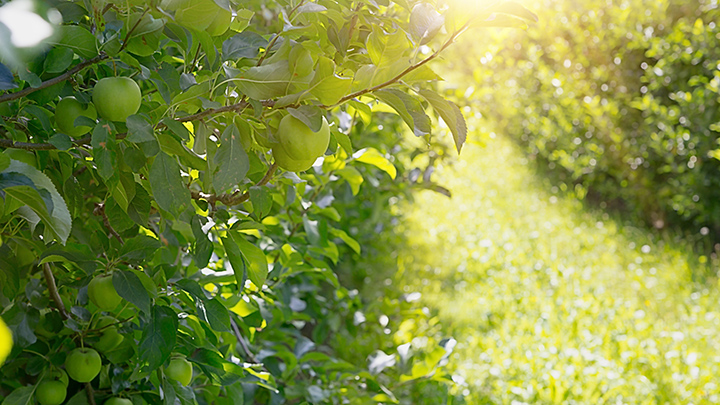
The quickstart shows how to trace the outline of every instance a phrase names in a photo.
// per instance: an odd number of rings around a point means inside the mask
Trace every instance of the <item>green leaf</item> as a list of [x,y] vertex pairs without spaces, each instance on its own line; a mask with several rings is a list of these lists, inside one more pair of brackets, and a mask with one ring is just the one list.
[[128,130],[128,134],[125,139],[130,142],[139,143],[153,141],[157,140],[154,134],[153,127],[143,116],[135,114],[130,116],[126,119]]
[[267,46],[268,42],[257,33],[250,31],[244,31],[224,41],[222,47],[223,59],[254,58],[258,55],[259,49]]
[[173,156],[174,155],[178,157],[182,163],[195,169],[200,170],[204,170],[206,167],[206,161],[191,151],[177,139],[172,136],[167,136],[170,134],[165,134],[159,137],[159,142],[161,150],[169,155]]
[[10,166],[11,161],[10,157],[2,153],[0,153],[0,172],[4,171],[6,169]]
[[381,67],[391,64],[401,58],[404,53],[409,50],[412,46],[405,33],[398,29],[394,34],[386,34],[378,25],[374,25],[371,34],[368,36],[366,45],[368,53],[374,65]]
[[177,336],[178,324],[177,314],[170,308],[166,306],[156,305],[152,307],[150,321],[143,330],[143,333],[139,349],[139,353],[141,361],[146,362],[148,370],[154,370],[161,366],[169,357],[175,346]]
[[146,235],[141,234],[126,240],[119,252],[119,257],[126,261],[129,261],[134,263],[138,263],[151,256],[158,249],[162,246],[161,242],[154,238]]
[[183,182],[180,173],[180,169],[175,159],[162,151],[155,159],[150,169],[149,175],[149,179],[153,194],[159,207],[176,217],[191,205],[189,191]]
[[250,167],[249,159],[241,144],[241,136],[237,127],[231,123],[222,134],[220,140],[220,145],[215,155],[214,160],[215,164],[218,165],[218,169],[213,178],[213,183],[214,187],[217,192],[222,192],[237,186],[245,177]]
[[262,250],[246,240],[242,233],[235,231],[229,232],[230,238],[221,238],[222,243],[226,251],[226,254],[235,274],[236,279],[241,289],[244,284],[245,279],[249,278],[256,286],[261,287],[266,280],[268,271],[267,260]]
[[467,134],[467,126],[460,110],[454,103],[446,100],[436,93],[428,90],[420,90],[420,94],[431,104],[434,110],[438,113],[450,130],[452,132],[457,151],[460,153],[462,147],[466,140]]
[[82,57],[88,59],[92,58],[98,55],[97,42],[94,35],[84,27],[73,25],[63,25],[61,31],[60,40],[56,42],[51,40],[47,42],[52,45],[56,45],[68,48]]
[[24,386],[26,387],[21,387],[14,390],[6,397],[2,403],[2,405],[28,405],[34,403],[33,399],[33,395],[35,391],[35,386]]
[[200,216],[194,215],[191,221],[191,227],[195,241],[193,249],[193,258],[196,265],[200,268],[204,268],[208,264],[213,252],[213,245],[206,234],[202,231],[202,225],[200,221]]
[[340,77],[335,74],[335,67],[333,61],[327,57],[321,56],[318,60],[317,64],[315,68],[315,73],[309,85],[309,91],[314,96],[323,104],[328,105],[333,105],[350,92],[353,80],[349,77]]
[[186,141],[190,139],[190,133],[186,126],[181,123],[171,118],[167,117],[160,121],[167,126],[173,133],[182,139]]
[[47,141],[54,146],[59,150],[66,151],[70,149],[73,145],[71,138],[67,135],[62,133],[56,133]]
[[230,332],[230,316],[227,308],[216,298],[206,301],[197,301],[196,304],[198,309],[198,313],[202,319],[208,322],[212,328],[214,330],[222,332]]
[[150,313],[151,301],[150,297],[147,291],[138,276],[132,272],[128,271],[113,271],[113,285],[120,296],[129,302],[137,306],[142,311],[146,313]]
[[331,227],[330,232],[333,236],[340,238],[346,244],[354,251],[358,254],[362,253],[361,252],[361,247],[359,243],[355,239],[351,237],[344,231],[340,229],[332,228]]
[[231,232],[231,236],[236,243],[243,256],[244,260],[247,264],[248,278],[259,288],[263,286],[267,277],[268,271],[268,266],[266,257],[263,251],[258,247],[246,240],[243,233],[237,232]]
[[112,130],[109,124],[104,121],[95,126],[92,135],[91,142],[93,155],[93,159],[97,167],[98,174],[106,181],[110,179],[115,173],[117,166],[117,153],[115,137],[110,134]]
[[410,128],[416,136],[423,136],[431,133],[431,120],[426,114],[419,100],[406,93],[396,89],[387,89],[374,92],[373,95],[380,100],[387,104],[395,110]]
[[322,127],[323,123],[324,111],[317,107],[306,105],[304,105],[297,108],[287,108],[287,111],[294,117],[300,120],[314,132],[318,132]]
[[[18,161],[12,160],[10,164],[4,173],[19,173],[28,177],[34,184],[38,190],[44,190],[49,193],[52,201],[52,211],[48,213],[45,202],[42,206],[35,207],[39,209],[42,207],[45,211],[35,212],[39,215],[42,214],[47,216],[42,219],[46,228],[45,242],[48,243],[53,239],[57,239],[64,245],[66,242],[72,226],[72,220],[66,204],[64,200],[57,191],[51,180],[44,174],[38,170],[24,163]],[[22,193],[32,201],[33,197],[29,190]],[[38,194],[35,190],[30,189],[33,193]]]
[[62,73],[69,67],[73,59],[73,51],[67,48],[57,47],[59,48],[54,48],[49,51],[43,63],[43,68],[46,73]]
[[334,172],[344,179],[348,184],[351,188],[353,195],[357,195],[364,180],[362,176],[358,170],[350,166],[345,167]]
[[292,74],[289,69],[289,62],[287,60],[251,68],[240,74],[235,80],[240,91],[248,97],[253,99],[260,100],[269,99],[286,95],[292,79]]
[[386,172],[394,180],[397,174],[397,170],[391,162],[377,150],[373,148],[366,148],[360,150],[353,155],[353,157],[356,161],[372,165]]
[[437,34],[444,24],[444,17],[437,12],[433,6],[428,3],[418,3],[413,7],[410,18],[410,32],[415,40],[420,41],[420,44],[424,44],[428,42]]
[[221,238],[220,239],[224,249],[226,257],[232,268],[239,290],[243,290],[248,273],[248,266],[237,244],[232,237],[228,238]]
[[255,218],[261,219],[267,215],[268,215],[273,205],[272,195],[268,192],[267,187],[258,186],[254,186],[249,189],[250,200],[252,204],[253,208],[253,214],[257,217]]

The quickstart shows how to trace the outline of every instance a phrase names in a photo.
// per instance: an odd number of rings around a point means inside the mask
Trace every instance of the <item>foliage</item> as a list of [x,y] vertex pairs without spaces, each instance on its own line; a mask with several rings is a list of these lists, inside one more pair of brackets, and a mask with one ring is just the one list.
[[696,234],[702,227],[716,239],[720,230],[720,215],[717,154],[720,113],[718,94],[720,53],[718,20],[720,16],[716,2],[653,1],[633,0],[619,3],[599,0],[575,1],[539,1],[531,7],[541,11],[540,22],[521,35],[514,31],[506,31],[486,42],[462,43],[475,51],[458,54],[452,68],[476,80],[474,88],[458,90],[458,98],[468,97],[472,106],[495,123],[494,130],[510,135],[525,147],[526,151],[558,176],[564,185],[582,199],[587,195],[610,206],[630,211],[658,228],[670,225],[685,225]]
[[[432,83],[440,78],[427,65],[470,26],[497,26],[490,13],[532,19],[534,15],[515,2],[492,3],[475,14],[449,9],[442,16],[432,6],[407,3],[331,1],[306,2],[210,1],[117,2],[57,0],[24,15],[60,26],[45,41],[23,49],[11,30],[0,29],[3,62],[0,66],[0,107],[0,230],[0,300],[3,318],[13,333],[14,347],[1,371],[0,393],[6,405],[30,403],[41,381],[59,379],[69,351],[90,345],[103,353],[101,374],[90,383],[69,382],[69,404],[94,403],[113,397],[130,398],[134,403],[173,404],[391,403],[416,380],[445,381],[438,369],[450,349],[446,341],[411,356],[386,354],[408,339],[372,341],[375,326],[357,332],[363,301],[340,283],[337,274],[352,274],[370,226],[378,226],[385,214],[368,215],[385,209],[376,202],[403,197],[410,187],[438,187],[419,173],[449,151],[433,146],[431,110],[448,125],[457,151],[464,145],[467,129],[458,107],[432,91]],[[274,135],[281,119],[289,113],[316,132],[327,119],[332,135],[328,151],[304,174],[278,170],[270,152],[279,140]],[[143,97],[139,109],[122,121],[112,122],[81,111],[92,101],[116,110],[109,114],[96,105],[100,117],[119,119],[136,110],[134,90],[117,97],[123,108],[108,101],[109,94],[93,95],[93,86],[107,77],[126,77],[138,84]],[[82,105],[67,110],[80,135],[62,133],[57,127],[56,106],[66,97],[75,97]],[[189,386],[168,377],[164,369],[176,358],[187,358],[195,370]],[[396,114],[422,142],[420,147],[406,148],[399,141],[399,121],[386,118],[386,111]],[[387,299],[378,310],[398,311],[408,308],[407,302]],[[91,280],[108,275],[102,290],[89,292]],[[110,287],[121,297],[119,305],[114,305]],[[352,341],[377,345],[372,351]],[[425,313],[398,315],[421,319]]]
[[430,314],[427,323],[418,322],[405,329],[411,334],[437,323],[442,327],[411,339],[411,346],[419,349],[449,334],[458,341],[449,359],[449,371],[458,383],[452,390],[471,404],[715,404],[720,403],[720,387],[717,383],[720,319],[718,277],[703,283],[694,282],[692,275],[700,269],[718,269],[719,261],[693,254],[690,244],[667,233],[662,236],[632,224],[625,224],[603,212],[588,212],[582,203],[536,174],[522,150],[506,138],[487,139],[486,149],[470,144],[452,168],[440,166],[435,176],[453,192],[452,200],[427,191],[417,195],[414,204],[400,204],[406,218],[399,229],[408,235],[408,246],[399,253],[402,274],[396,282],[408,286],[406,293],[416,295]]

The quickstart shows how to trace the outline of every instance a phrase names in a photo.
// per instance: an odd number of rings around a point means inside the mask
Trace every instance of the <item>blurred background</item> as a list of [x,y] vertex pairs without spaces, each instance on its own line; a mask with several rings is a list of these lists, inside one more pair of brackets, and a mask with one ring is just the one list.
[[[540,18],[525,29],[468,30],[445,56],[441,71],[447,91],[469,119],[469,143],[458,158],[443,159],[432,178],[453,194],[451,199],[430,190],[415,195],[415,203],[401,206],[403,243],[398,250],[398,272],[392,282],[429,314],[427,321],[407,323],[400,331],[425,335],[409,339],[420,348],[451,335],[457,342],[446,366],[455,384],[437,403],[508,404],[700,404],[720,402],[718,375],[720,317],[717,270],[720,235],[720,48],[720,7],[717,0],[555,0],[522,2]],[[416,398],[429,398],[435,390],[428,388]]]

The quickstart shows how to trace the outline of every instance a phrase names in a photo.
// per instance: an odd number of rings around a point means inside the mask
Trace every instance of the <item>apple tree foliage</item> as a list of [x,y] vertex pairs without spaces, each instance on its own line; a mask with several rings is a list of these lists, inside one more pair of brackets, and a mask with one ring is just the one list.
[[[412,364],[402,357],[401,371],[392,371],[397,356],[378,350],[366,361],[329,344],[337,334],[356,349],[347,333],[357,324],[358,297],[340,283],[336,270],[364,253],[356,231],[367,218],[353,218],[353,200],[364,204],[376,196],[401,193],[402,185],[420,181],[411,159],[433,152],[433,116],[443,120],[458,152],[465,141],[467,128],[459,109],[432,89],[439,78],[428,65],[471,26],[503,26],[513,18],[533,19],[533,15],[515,2],[490,2],[473,13],[438,4],[412,2],[183,0],[106,2],[101,0],[51,1],[37,5],[37,12],[56,27],[38,54],[13,46],[12,31],[0,24],[0,90],[0,300],[3,319],[13,333],[14,346],[0,372],[0,396],[7,405],[34,403],[37,387],[45,380],[62,380],[67,354],[79,347],[94,347],[103,355],[100,375],[86,384],[66,380],[68,404],[132,401],[136,404],[351,403],[397,403],[395,390],[417,380],[444,378],[436,369],[448,355],[444,347],[429,351]],[[93,113],[77,113],[72,136],[59,130],[55,113],[61,99],[75,97],[74,111],[89,111],[94,85],[107,76],[133,79],[142,91],[141,108],[123,121],[110,122]],[[315,131],[330,122],[331,140],[327,151],[309,170],[297,173],[278,169],[271,152],[280,120],[290,114]],[[165,369],[175,358],[186,358],[194,368],[188,386],[166,375]],[[404,149],[398,121],[427,142],[423,148]],[[111,277],[111,289],[88,292],[90,281],[99,276]],[[120,92],[102,104],[133,104]],[[387,112],[394,112],[402,121],[388,120]],[[121,297],[120,305],[111,305],[115,292]],[[70,112],[62,110],[65,129]]]

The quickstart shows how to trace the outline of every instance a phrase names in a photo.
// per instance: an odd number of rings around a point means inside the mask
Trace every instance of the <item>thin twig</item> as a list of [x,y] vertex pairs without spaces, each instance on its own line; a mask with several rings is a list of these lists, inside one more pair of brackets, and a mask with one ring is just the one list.
[[47,286],[49,294],[59,311],[62,318],[66,320],[70,318],[70,317],[59,294],[52,270],[49,263],[44,263],[43,268],[43,272],[44,276]]
[[[260,66],[268,56],[272,48],[276,43],[280,35],[276,34],[267,46],[265,52],[258,61],[256,65],[256,66]],[[288,17],[289,18],[295,13],[300,6],[304,4],[305,0],[302,0],[289,12]]]
[[[218,202],[220,202],[229,207],[235,205],[239,204],[248,200],[250,196],[249,191],[240,194],[237,192],[230,194],[222,194],[218,195],[205,193],[197,191],[191,191],[191,198],[198,200],[205,200],[213,206]],[[278,167],[276,163],[273,163],[264,176],[255,186],[262,186],[268,183],[273,176]]]
[[[12,148],[28,150],[52,150],[57,149],[54,145],[47,143],[38,143],[16,142],[11,140],[5,139],[0,139],[0,148]],[[87,137],[72,141],[73,146],[77,147],[87,145],[91,143],[91,137],[89,136]],[[123,139],[128,135],[125,133],[119,133],[115,136],[117,140]]]
[[246,343],[244,338],[241,333],[235,320],[231,316],[230,321],[236,338],[238,342],[241,346],[246,355],[248,360],[254,363],[258,364],[259,362],[250,350]]
[[37,87],[29,87],[17,92],[6,94],[0,96],[0,103],[18,99],[25,96],[64,81],[85,68],[100,62],[108,58],[108,54],[102,53],[93,58],[80,63],[63,74],[43,82]]
[[435,58],[452,44],[458,36],[468,28],[470,21],[453,33],[449,39],[445,42],[441,48],[428,57],[417,63],[410,66],[391,79],[381,84],[352,93],[343,97],[337,102],[331,105],[319,105],[318,107],[325,109],[330,109],[355,98],[384,88],[396,83],[409,73],[421,67]]
[[124,244],[124,240],[119,234],[112,226],[109,221],[109,219],[105,211],[105,203],[96,203],[93,212],[94,215],[101,216],[105,227],[107,228],[110,234],[114,237],[122,244]]

